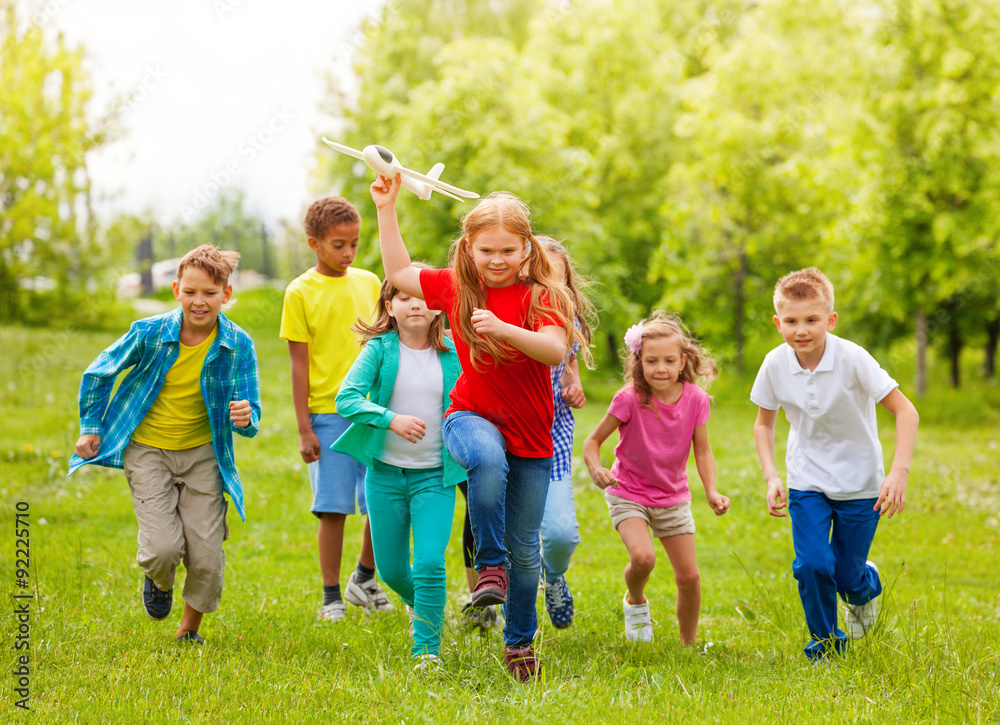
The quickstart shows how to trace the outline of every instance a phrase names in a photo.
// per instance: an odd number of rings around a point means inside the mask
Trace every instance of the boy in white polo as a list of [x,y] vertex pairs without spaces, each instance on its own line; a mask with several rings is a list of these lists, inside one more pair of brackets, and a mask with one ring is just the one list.
[[[795,558],[792,564],[811,639],[804,652],[811,659],[842,650],[848,639],[860,639],[876,621],[878,597],[882,590],[877,567],[866,560],[880,516],[904,511],[906,483],[919,420],[916,410],[894,381],[862,347],[830,334],[837,322],[832,284],[823,273],[813,267],[786,274],[775,286],[773,320],[785,343],[765,356],[749,397],[760,407],[754,429],[756,447],[768,487],[768,513],[779,518],[791,514]],[[885,474],[874,403],[879,402],[896,417],[897,445],[889,475]],[[790,425],[786,454],[788,498],[774,462],[774,429],[778,408],[783,408]],[[845,632],[837,627],[837,594],[846,602]]]

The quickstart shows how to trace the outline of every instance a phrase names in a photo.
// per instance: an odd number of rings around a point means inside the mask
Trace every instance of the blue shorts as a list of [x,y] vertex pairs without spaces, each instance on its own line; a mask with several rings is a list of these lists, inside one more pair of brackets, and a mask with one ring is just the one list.
[[333,451],[330,447],[349,427],[350,422],[338,413],[326,414],[310,414],[310,423],[320,445],[320,456],[318,460],[308,464],[309,478],[313,496],[311,512],[318,517],[322,513],[356,514],[355,501],[357,501],[357,510],[363,515],[367,514],[364,486],[366,470],[364,465],[350,456]]

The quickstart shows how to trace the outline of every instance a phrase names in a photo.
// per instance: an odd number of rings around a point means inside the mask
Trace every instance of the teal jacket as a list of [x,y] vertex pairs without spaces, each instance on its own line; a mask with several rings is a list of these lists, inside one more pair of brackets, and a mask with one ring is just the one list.
[[[370,339],[365,345],[345,378],[335,399],[337,412],[353,424],[331,447],[335,451],[349,455],[371,468],[373,459],[378,458],[384,447],[385,436],[396,413],[387,409],[398,373],[399,359],[398,334],[393,331]],[[450,393],[461,371],[460,363],[452,340],[444,337],[448,351],[438,353],[443,375],[443,410],[447,410],[450,405]],[[453,459],[442,442],[443,477],[445,486],[455,485],[467,479],[466,470]]]

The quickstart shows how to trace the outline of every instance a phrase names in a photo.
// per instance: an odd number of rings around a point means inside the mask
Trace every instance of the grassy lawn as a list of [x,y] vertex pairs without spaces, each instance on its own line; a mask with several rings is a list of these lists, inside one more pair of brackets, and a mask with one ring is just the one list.
[[[89,467],[67,479],[64,471],[78,435],[76,395],[82,370],[116,335],[10,328],[1,329],[0,452],[4,468],[0,499],[5,540],[0,570],[5,591],[16,594],[14,522],[17,501],[30,505],[31,586],[30,713],[15,708],[17,621],[12,613],[3,618],[4,677],[1,721],[72,722],[624,722],[805,722],[1000,722],[1000,581],[999,390],[980,383],[958,392],[942,389],[917,404],[923,418],[905,515],[881,522],[872,553],[886,584],[879,627],[835,666],[812,667],[800,653],[807,637],[790,565],[792,554],[789,521],[768,518],[751,432],[755,411],[747,398],[752,379],[725,372],[716,387],[710,434],[718,465],[720,491],[733,498],[726,517],[712,516],[693,465],[690,469],[704,602],[697,646],[681,649],[677,640],[672,573],[662,552],[648,592],[656,626],[656,643],[634,647],[623,638],[621,607],[625,550],[611,526],[602,497],[576,462],[576,499],[582,541],[567,577],[576,599],[576,622],[564,632],[551,628],[540,596],[541,625],[536,643],[546,668],[544,682],[526,686],[513,682],[502,667],[499,631],[482,637],[458,628],[458,612],[466,594],[460,549],[460,503],[449,551],[449,620],[440,675],[417,675],[409,659],[408,619],[394,594],[397,611],[368,619],[353,608],[338,626],[316,622],[320,586],[308,482],[298,455],[286,346],[275,334],[280,296],[238,304],[231,315],[255,335],[264,394],[262,431],[254,440],[237,439],[237,458],[246,489],[247,523],[231,515],[223,605],[201,626],[207,645],[180,649],[173,640],[180,607],[164,622],[152,622],[138,602],[141,575],[134,562],[136,525],[123,473]],[[604,413],[614,385],[591,378],[588,405],[578,415],[577,446]],[[350,518],[344,562],[355,560],[360,542],[360,521]],[[895,445],[891,417],[879,417],[888,463]],[[778,455],[783,461],[784,419],[780,417]],[[902,382],[910,371],[889,370]]]

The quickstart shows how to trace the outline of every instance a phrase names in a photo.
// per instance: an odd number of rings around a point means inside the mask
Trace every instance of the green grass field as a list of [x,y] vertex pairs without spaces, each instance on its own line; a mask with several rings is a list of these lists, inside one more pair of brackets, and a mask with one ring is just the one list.
[[[458,628],[458,612],[466,594],[460,551],[460,503],[449,551],[449,621],[441,674],[417,675],[409,659],[408,619],[394,594],[398,611],[367,619],[354,608],[335,626],[315,621],[320,589],[308,482],[297,449],[286,346],[276,335],[278,296],[238,304],[231,315],[255,336],[264,395],[262,432],[253,440],[237,439],[237,457],[247,496],[248,521],[231,515],[223,605],[202,624],[206,646],[181,648],[173,640],[180,607],[164,622],[153,622],[141,611],[135,552],[135,521],[122,472],[89,467],[66,479],[67,462],[78,435],[76,395],[82,370],[116,335],[14,328],[1,329],[0,453],[5,469],[0,491],[3,590],[16,595],[14,518],[18,501],[30,507],[30,712],[16,708],[18,623],[13,597],[2,626],[5,671],[0,722],[247,722],[763,722],[1000,722],[1000,488],[996,469],[1000,444],[1000,390],[982,383],[957,392],[942,388],[917,404],[923,417],[904,515],[882,522],[872,552],[886,582],[879,627],[834,666],[812,667],[800,653],[807,637],[790,565],[792,554],[789,521],[768,518],[751,432],[755,411],[747,397],[752,378],[725,372],[717,385],[710,433],[718,466],[720,491],[732,497],[731,512],[717,519],[707,506],[692,462],[691,473],[704,604],[697,646],[681,649],[677,640],[672,572],[661,555],[648,592],[656,626],[656,643],[634,647],[623,638],[620,604],[626,553],[611,525],[601,496],[578,461],[575,490],[582,541],[567,578],[576,598],[576,622],[564,632],[551,628],[540,596],[541,625],[536,642],[546,668],[543,682],[522,686],[508,677],[501,663],[500,633],[480,636]],[[577,447],[605,410],[613,384],[590,377],[588,405],[578,415]],[[360,521],[350,518],[345,563],[355,559],[360,541]],[[895,444],[891,418],[879,416],[887,462]],[[889,370],[903,382],[910,371]],[[779,424],[779,458],[786,428]]]

